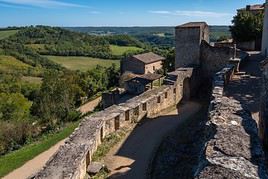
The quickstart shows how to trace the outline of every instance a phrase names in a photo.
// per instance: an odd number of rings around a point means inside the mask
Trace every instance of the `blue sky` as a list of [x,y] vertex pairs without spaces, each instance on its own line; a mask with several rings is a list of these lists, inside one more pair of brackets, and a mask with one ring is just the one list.
[[0,27],[13,26],[38,25],[67,26],[173,26],[191,21],[205,21],[212,25],[229,25],[233,16],[235,15],[237,9],[245,6],[248,4],[264,3],[264,0],[0,0]]

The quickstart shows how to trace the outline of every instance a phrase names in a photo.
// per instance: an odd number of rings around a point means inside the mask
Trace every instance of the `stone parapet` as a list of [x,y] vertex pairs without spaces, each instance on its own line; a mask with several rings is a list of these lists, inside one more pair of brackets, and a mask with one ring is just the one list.
[[239,101],[229,98],[224,96],[224,88],[233,73],[234,68],[232,66],[228,66],[216,74],[213,81],[212,98],[209,109],[209,120],[207,123],[206,136],[207,134],[207,142],[199,162],[199,165],[195,175],[196,178],[212,178],[268,178],[267,172],[264,163],[264,154],[258,135],[258,128],[256,123],[252,118],[250,112],[241,105]]

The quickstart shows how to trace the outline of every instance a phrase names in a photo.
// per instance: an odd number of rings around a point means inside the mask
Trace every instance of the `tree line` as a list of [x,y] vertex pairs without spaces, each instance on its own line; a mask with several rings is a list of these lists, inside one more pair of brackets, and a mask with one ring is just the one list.
[[[14,35],[7,40],[15,43],[27,45],[28,47],[32,47],[33,50],[42,55],[70,56],[86,56],[105,59],[119,59],[123,56],[113,54],[110,48],[110,44],[114,45],[125,46],[132,46],[144,48],[146,47],[143,43],[132,37],[126,35],[106,36],[100,36],[90,35],[82,33],[70,31],[62,28],[57,27],[41,26],[31,26],[22,28]],[[39,46],[39,48],[35,48],[35,46]]]
[[89,98],[93,96],[97,93],[111,88],[118,85],[119,71],[114,65],[108,68],[98,66],[94,69],[86,72],[74,71],[65,70],[67,71],[48,70],[44,73],[41,85],[31,83],[22,81],[20,75],[4,74],[0,74],[0,155],[19,148],[26,143],[39,136],[45,133],[54,131],[61,126],[68,122],[79,120],[80,114],[76,109],[81,105],[83,96]]

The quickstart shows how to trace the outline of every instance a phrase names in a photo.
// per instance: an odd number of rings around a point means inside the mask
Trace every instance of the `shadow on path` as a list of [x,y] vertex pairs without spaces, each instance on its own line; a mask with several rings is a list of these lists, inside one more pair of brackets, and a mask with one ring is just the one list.
[[[260,54],[256,52],[257,53],[251,53],[248,60],[242,64],[240,70],[241,72],[245,72],[245,75],[241,74],[242,75],[235,75],[225,90],[225,94],[226,96],[237,100],[241,102],[241,104],[251,112],[251,114],[260,112],[259,111],[260,85],[261,80],[261,76],[260,63],[263,59],[263,58]],[[254,117],[254,119],[258,121],[258,117]]]
[[111,171],[109,178],[114,178],[141,179],[146,178],[147,174],[147,169],[151,162],[155,152],[161,143],[163,138],[171,131],[177,128],[181,123],[200,110],[201,106],[198,102],[188,102],[182,106],[180,106],[179,110],[175,109],[172,111],[159,117],[152,119],[145,119],[146,123],[144,121],[133,130],[126,139],[112,149],[104,159],[106,165]]

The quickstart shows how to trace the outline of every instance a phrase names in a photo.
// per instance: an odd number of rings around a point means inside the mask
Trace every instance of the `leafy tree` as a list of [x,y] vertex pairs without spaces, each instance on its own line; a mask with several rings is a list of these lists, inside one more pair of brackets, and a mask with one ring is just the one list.
[[226,35],[224,35],[220,36],[217,40],[217,42],[220,42],[228,40],[230,38]]
[[25,98],[22,94],[18,93],[0,93],[0,120],[9,121],[7,120],[12,120],[19,121],[24,120],[28,118],[30,113],[30,108],[32,104],[32,103]]
[[74,110],[74,95],[73,95],[71,87],[72,85],[68,84],[67,80],[62,77],[58,72],[51,72],[47,74],[46,74],[43,80],[43,82],[38,96],[35,100],[32,109],[32,113],[37,116],[41,119],[43,123],[52,128],[59,124],[63,122],[67,119],[69,113]]
[[165,57],[167,58],[165,59],[167,60],[163,61],[163,66],[164,74],[166,74],[168,72],[174,71],[175,69],[175,49],[173,48],[174,49],[170,49],[167,53]]
[[252,13],[247,11],[243,11],[243,12],[237,14],[232,21],[233,25],[234,26],[230,26],[230,30],[232,34],[232,36],[234,40],[239,42],[255,40],[256,39],[261,38],[262,34],[263,27],[263,23],[264,13],[260,13],[256,14],[256,15]]

